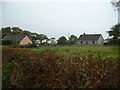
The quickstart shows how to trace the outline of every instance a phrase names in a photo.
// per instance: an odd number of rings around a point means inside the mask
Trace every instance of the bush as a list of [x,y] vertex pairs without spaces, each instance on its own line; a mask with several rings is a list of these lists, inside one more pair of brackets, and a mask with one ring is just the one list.
[[120,45],[120,39],[110,39],[108,43],[110,45]]
[[13,40],[7,40],[3,39],[1,40],[0,41],[1,43],[2,41],[2,45],[18,45],[18,42]]
[[10,64],[4,64],[2,65],[3,69],[2,72],[3,70],[2,75],[2,84],[3,88],[11,88],[16,87],[10,82],[10,78],[12,74],[14,68],[13,64],[9,63]]
[[26,44],[28,45],[24,45],[18,46],[21,48],[36,48],[38,46],[35,44]]
[[8,77],[5,79],[3,79],[4,85],[3,87],[10,87],[7,85],[5,85],[9,82],[9,85],[12,85],[19,88],[93,88],[98,87],[102,88],[109,87],[107,88],[113,87],[111,88],[116,88],[120,87],[119,85],[120,81],[120,76],[119,69],[120,61],[118,60],[114,60],[111,58],[101,59],[103,58],[99,57],[96,58],[91,55],[90,55],[87,57],[83,57],[77,56],[73,57],[65,58],[61,56],[58,56],[51,54],[40,53],[36,52],[26,49],[11,48],[3,47],[3,65],[4,63],[3,70],[3,77]]

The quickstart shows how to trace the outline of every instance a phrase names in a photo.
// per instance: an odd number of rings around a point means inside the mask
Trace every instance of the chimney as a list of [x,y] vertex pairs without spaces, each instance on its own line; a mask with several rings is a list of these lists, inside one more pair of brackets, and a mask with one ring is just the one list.
[[85,33],[82,34],[85,35]]

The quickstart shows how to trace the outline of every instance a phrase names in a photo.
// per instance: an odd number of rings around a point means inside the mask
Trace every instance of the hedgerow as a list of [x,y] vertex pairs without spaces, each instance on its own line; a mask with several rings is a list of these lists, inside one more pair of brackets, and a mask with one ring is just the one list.
[[3,78],[2,78],[4,85],[3,83],[3,88],[15,87],[18,88],[98,88],[96,87],[102,88],[106,88],[104,87],[111,88],[119,88],[120,86],[120,75],[119,70],[120,72],[119,64],[120,66],[120,61],[116,59],[117,60],[115,60],[111,58],[106,58],[102,59],[101,57],[97,57],[97,58],[92,55],[90,55],[87,57],[77,56],[66,58],[62,56],[58,56],[56,55],[36,52],[28,49],[12,48],[8,47],[4,47],[2,48],[3,52],[3,59],[2,57],[3,63]]
[[18,45],[18,42],[13,40],[0,39],[0,42],[2,42],[2,45]]

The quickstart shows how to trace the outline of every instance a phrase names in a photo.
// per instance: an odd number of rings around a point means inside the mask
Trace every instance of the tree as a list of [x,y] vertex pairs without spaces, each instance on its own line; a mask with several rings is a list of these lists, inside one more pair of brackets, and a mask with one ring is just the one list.
[[38,41],[36,42],[40,42],[42,45],[42,43],[45,39],[47,44],[49,40],[47,36],[43,34],[33,33],[29,31],[20,29],[19,27],[4,27],[6,28],[2,28],[1,27],[0,32],[2,32],[2,39],[5,35],[14,34],[25,34],[29,36],[35,44],[36,40]]
[[120,0],[116,0],[115,2],[115,0],[111,2],[113,6],[118,7],[120,6]]
[[114,25],[111,29],[112,30],[108,31],[109,36],[113,36],[113,39],[118,39],[120,36],[120,24],[116,24],[118,25]]
[[12,33],[15,34],[21,34],[23,30],[18,27],[12,27],[11,30]]
[[32,34],[30,33],[32,32],[25,30],[21,33],[28,35],[28,36]]
[[109,42],[109,43],[114,44],[119,44],[120,40],[120,24],[117,24],[113,26],[110,31],[108,31],[109,36],[112,37]]
[[67,44],[67,40],[66,37],[63,36],[61,37],[57,40],[57,44],[60,45],[66,45]]
[[6,35],[8,35],[12,33],[11,31],[11,27],[6,27],[1,29],[2,34],[2,38]]
[[2,33],[2,37],[6,36],[4,35],[14,34],[18,34],[22,33],[22,29],[21,29],[18,27],[11,27],[13,28],[9,27],[6,27],[1,29]]
[[68,44],[69,43],[71,45],[75,45],[77,41],[77,36],[73,35],[72,34],[69,38]]
[[33,41],[35,41],[39,39],[39,35],[36,33],[31,33],[30,36],[31,37]]
[[11,27],[6,27],[1,29],[2,31],[2,33],[11,33]]
[[48,38],[46,35],[42,34],[38,34],[38,40],[39,38],[41,45],[42,43],[43,42],[41,41],[46,40],[47,42]]

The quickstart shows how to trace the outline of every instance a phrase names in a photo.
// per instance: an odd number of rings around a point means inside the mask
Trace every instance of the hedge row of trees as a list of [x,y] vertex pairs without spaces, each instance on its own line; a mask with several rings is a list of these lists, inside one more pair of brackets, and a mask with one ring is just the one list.
[[77,36],[73,35],[72,34],[69,38],[69,40],[66,39],[66,37],[62,36],[57,40],[57,44],[60,45],[75,45],[77,41]]
[[39,42],[42,43],[44,39],[45,40],[46,40],[47,42],[48,38],[47,36],[43,34],[33,33],[29,31],[20,29],[19,27],[6,27],[1,29],[2,35],[2,39],[5,35],[16,34],[25,34],[29,36],[32,40],[34,42],[37,40],[41,41]]
[[[78,37],[77,39],[77,36],[73,35],[70,36],[68,40],[67,40],[65,36],[58,37],[60,38],[57,40],[57,43],[54,37],[49,39],[46,35],[42,34],[33,33],[29,31],[20,29],[19,27],[11,27],[13,28],[9,27],[5,27],[7,28],[3,28],[1,29],[2,35],[3,38],[5,35],[14,34],[25,34],[29,36],[32,40],[34,43],[35,44],[42,44],[47,45],[45,44],[49,45],[47,44],[56,45],[75,45],[77,41]],[[120,24],[117,24],[115,25],[108,31],[107,32],[111,38],[107,39],[108,40],[108,44],[113,45],[120,45]],[[8,40],[4,40],[3,43],[4,45],[8,44],[9,45],[13,44],[17,44],[17,42]],[[6,43],[7,42],[9,43]]]
[[2,42],[2,45],[18,45],[18,42],[13,40],[8,40],[0,39],[0,42]]
[[[45,35],[43,34],[33,33],[29,31],[20,29],[19,27],[6,27],[1,29],[2,35],[2,39],[5,35],[18,34],[25,34],[29,36],[32,40],[34,43],[35,44],[46,44],[57,45],[55,44],[62,45],[74,45],[77,41],[77,36],[73,35],[70,36],[68,41],[66,38],[67,37],[61,36],[57,41],[57,43],[54,37],[50,38],[49,38]],[[14,42],[9,40],[8,40],[4,40],[3,43],[3,45],[6,45],[7,43],[4,44],[4,42],[7,42],[8,41],[8,46],[9,45],[11,44],[9,42]]]

